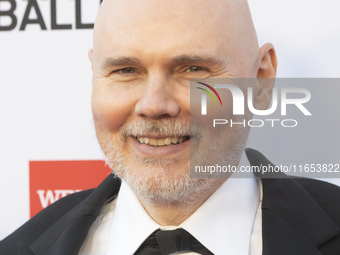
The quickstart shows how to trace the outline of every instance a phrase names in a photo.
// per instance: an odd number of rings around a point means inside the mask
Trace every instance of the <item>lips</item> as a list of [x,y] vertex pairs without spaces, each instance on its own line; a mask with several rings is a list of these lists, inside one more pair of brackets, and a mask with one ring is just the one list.
[[149,145],[155,147],[163,147],[175,144],[180,144],[190,139],[190,136],[175,136],[173,137],[166,137],[160,138],[142,137],[135,137],[139,142],[140,144],[144,144]]

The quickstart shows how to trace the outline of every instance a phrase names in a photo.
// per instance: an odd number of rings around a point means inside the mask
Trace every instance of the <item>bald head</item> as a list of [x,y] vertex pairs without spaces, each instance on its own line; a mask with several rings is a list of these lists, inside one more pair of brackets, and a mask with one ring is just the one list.
[[247,1],[243,0],[174,0],[170,1],[160,0],[104,0],[99,11],[94,28],[94,69],[98,63],[98,69],[105,58],[120,55],[145,57],[147,54],[154,59],[150,62],[157,61],[156,56],[170,59],[176,55],[197,55],[199,50],[202,55],[214,56],[225,62],[225,65],[232,65],[234,70],[238,70],[237,76],[250,76],[259,55],[259,50],[257,38]]

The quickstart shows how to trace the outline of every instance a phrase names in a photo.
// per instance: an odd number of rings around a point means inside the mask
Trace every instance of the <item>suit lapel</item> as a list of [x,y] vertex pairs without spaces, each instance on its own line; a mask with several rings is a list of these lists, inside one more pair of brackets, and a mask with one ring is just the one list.
[[[273,174],[255,174],[262,179],[263,189],[262,216],[263,250],[263,254],[307,254],[312,255],[323,254],[317,249],[340,234],[340,229],[334,222],[325,212],[308,192],[294,179],[287,176],[282,173],[277,173],[278,178],[273,178]],[[269,161],[260,153],[251,149],[247,149],[246,152],[251,165],[255,166],[266,165],[274,165]]]
[[110,174],[86,199],[71,210],[61,218],[53,225],[31,245],[31,250],[37,255],[58,255],[62,254],[73,255],[77,255],[84,241],[91,226],[99,214],[101,208],[106,200],[118,193],[120,186],[120,180],[114,178],[112,174]]

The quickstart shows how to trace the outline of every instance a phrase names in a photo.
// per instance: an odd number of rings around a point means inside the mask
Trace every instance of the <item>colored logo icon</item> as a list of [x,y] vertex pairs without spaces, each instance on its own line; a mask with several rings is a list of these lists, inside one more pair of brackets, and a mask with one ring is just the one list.
[[[214,92],[214,93],[218,98],[221,105],[222,107],[222,102],[220,97],[216,90],[211,86],[207,84],[201,82],[197,82],[197,83],[207,87],[208,88],[212,91]],[[217,104],[217,103],[212,93],[206,89],[199,87],[197,87],[197,88],[206,92],[213,100],[215,104],[216,106]]]

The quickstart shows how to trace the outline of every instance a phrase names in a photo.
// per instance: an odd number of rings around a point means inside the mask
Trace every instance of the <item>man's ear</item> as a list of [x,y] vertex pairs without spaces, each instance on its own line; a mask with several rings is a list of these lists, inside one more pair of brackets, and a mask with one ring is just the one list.
[[88,57],[91,63],[91,66],[93,72],[93,49],[89,49],[88,53]]
[[277,60],[276,53],[274,47],[270,42],[261,47],[258,65],[257,79],[257,83],[254,89],[253,96],[253,104],[255,109],[260,110],[265,110],[269,107],[272,96],[273,87],[274,87],[277,68]]

